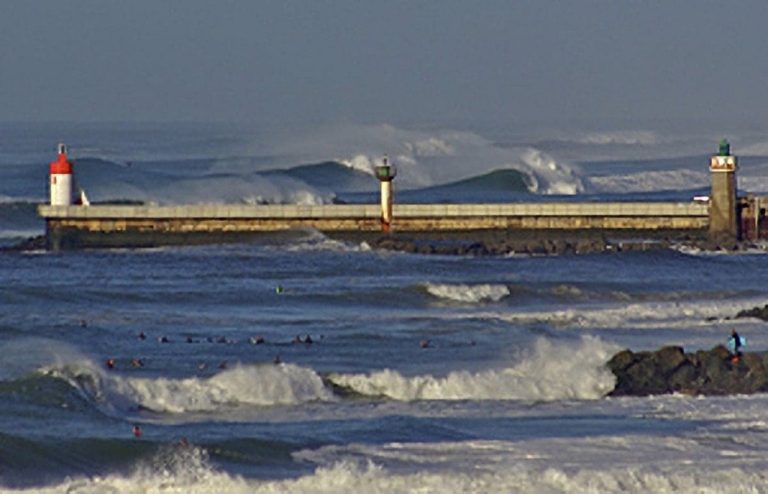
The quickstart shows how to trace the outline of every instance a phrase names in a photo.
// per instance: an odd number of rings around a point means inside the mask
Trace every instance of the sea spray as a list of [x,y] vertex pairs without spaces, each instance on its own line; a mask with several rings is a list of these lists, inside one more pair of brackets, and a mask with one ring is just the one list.
[[31,337],[8,341],[0,345],[0,354],[4,355],[3,364],[0,368],[0,381],[8,381],[38,372],[44,374],[65,366],[79,363],[91,369],[88,358],[73,345],[46,338]]
[[527,175],[527,182],[538,192],[544,194],[571,194],[583,191],[585,187],[578,167],[558,159],[542,150],[530,146],[512,147],[502,147],[474,132],[439,129],[426,131],[401,128],[386,124],[376,125],[342,125],[323,128],[278,145],[275,153],[292,157],[297,162],[313,163],[332,159],[351,168],[368,173],[386,152],[392,161],[398,169],[397,188],[410,189],[446,184],[504,169],[515,169]]
[[383,396],[400,401],[425,400],[539,400],[545,401],[568,399],[597,399],[606,395],[615,386],[615,378],[604,365],[619,348],[590,336],[585,336],[575,343],[560,342],[555,343],[543,338],[538,339],[531,352],[522,356],[519,362],[509,367],[473,373],[465,371],[454,371],[443,377],[429,375],[405,376],[396,370],[387,369],[367,374],[331,374],[328,379],[336,385],[348,388],[360,394],[371,396]]

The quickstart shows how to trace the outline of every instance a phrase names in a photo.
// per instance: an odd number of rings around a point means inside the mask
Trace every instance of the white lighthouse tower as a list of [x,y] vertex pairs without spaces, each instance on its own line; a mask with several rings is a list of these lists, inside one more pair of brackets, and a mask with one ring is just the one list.
[[396,170],[393,166],[389,164],[388,157],[384,156],[382,165],[375,167],[376,176],[379,180],[381,185],[380,190],[381,214],[381,221],[382,231],[386,233],[390,233],[392,222],[392,211],[393,207],[392,186],[392,181],[396,174]]
[[50,206],[67,206],[72,205],[73,191],[72,165],[66,156],[67,149],[65,143],[58,143],[58,158],[50,163]]

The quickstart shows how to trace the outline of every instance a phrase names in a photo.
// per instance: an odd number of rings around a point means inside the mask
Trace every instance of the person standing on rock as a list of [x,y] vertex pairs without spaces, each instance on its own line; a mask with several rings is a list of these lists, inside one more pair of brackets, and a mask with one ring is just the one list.
[[734,363],[739,361],[741,355],[741,347],[743,346],[744,342],[741,336],[737,333],[735,329],[732,329],[731,335],[727,343],[728,347],[731,351],[732,355],[732,360]]

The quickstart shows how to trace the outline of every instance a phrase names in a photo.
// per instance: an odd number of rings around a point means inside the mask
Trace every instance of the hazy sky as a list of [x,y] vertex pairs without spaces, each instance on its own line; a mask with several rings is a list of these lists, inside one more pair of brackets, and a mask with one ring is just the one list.
[[768,1],[755,1],[467,1],[287,1],[3,0],[0,9],[0,120],[152,121],[365,122],[537,121],[720,118],[762,123],[768,114]]

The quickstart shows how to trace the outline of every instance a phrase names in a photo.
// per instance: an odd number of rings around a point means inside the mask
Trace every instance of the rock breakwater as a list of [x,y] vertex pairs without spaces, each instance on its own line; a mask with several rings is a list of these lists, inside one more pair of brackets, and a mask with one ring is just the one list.
[[675,393],[703,395],[749,394],[768,391],[768,353],[744,353],[739,359],[734,359],[728,349],[721,345],[709,350],[702,350],[692,353],[685,353],[681,346],[668,346],[655,351],[634,352],[625,350],[614,355],[607,365],[617,378],[616,386],[609,396],[642,396]]

